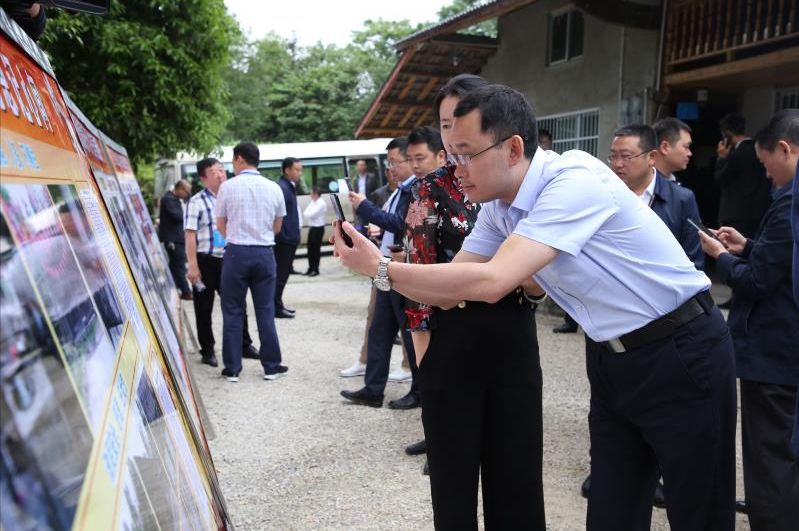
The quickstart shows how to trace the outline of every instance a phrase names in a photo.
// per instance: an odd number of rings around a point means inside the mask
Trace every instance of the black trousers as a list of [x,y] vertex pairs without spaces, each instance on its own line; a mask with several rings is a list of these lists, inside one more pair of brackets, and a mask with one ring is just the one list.
[[591,486],[588,502],[587,531],[649,531],[655,486],[660,469],[663,478],[668,520],[673,531],[702,530],[726,531],[734,529],[736,397],[734,353],[729,331],[718,309],[714,307],[680,328],[669,337],[649,345],[618,354],[587,338],[586,348],[588,377],[591,385],[589,424],[591,443]]
[[417,371],[414,350],[411,335],[406,326],[406,316],[404,312],[404,297],[395,291],[387,291],[376,290],[374,313],[368,333],[367,348],[367,364],[364,379],[366,389],[369,395],[383,397],[389,371],[391,354],[393,347],[393,342],[399,330],[403,336],[413,378],[410,392],[418,393]]
[[276,284],[274,298],[275,311],[281,311],[284,307],[282,296],[290,274],[297,247],[297,245],[278,242],[273,247],[277,270]]
[[308,272],[319,272],[319,267],[321,256],[321,248],[325,227],[310,227],[309,229],[307,245],[308,267]]
[[741,417],[744,483],[749,522],[752,531],[795,531],[799,526],[799,458],[793,454],[790,443],[794,424],[794,410],[796,403],[797,387],[762,383],[740,379],[741,401]]
[[169,268],[177,288],[181,294],[187,294],[192,291],[189,285],[186,277],[187,271],[187,259],[185,251],[185,244],[182,242],[164,242],[167,253]]
[[[198,253],[197,259],[202,281],[207,288],[200,293],[194,288],[193,300],[197,333],[202,355],[210,355],[214,354],[215,339],[212,324],[212,316],[215,297],[215,293],[221,293],[221,276],[223,259],[210,255]],[[246,310],[245,309],[243,329],[243,349],[247,348],[253,343],[248,331]]]
[[521,529],[542,531],[546,528],[542,484],[542,379],[534,316],[531,306],[515,292],[495,304],[467,302],[465,307],[439,311],[428,349],[419,367],[419,383],[422,399],[422,417],[426,439],[435,527],[439,530],[477,530],[478,478],[482,478],[485,529]]

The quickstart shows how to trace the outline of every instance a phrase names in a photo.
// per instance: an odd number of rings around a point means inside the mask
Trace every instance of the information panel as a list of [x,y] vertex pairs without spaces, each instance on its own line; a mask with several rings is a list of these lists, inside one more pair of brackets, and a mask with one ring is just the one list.
[[75,109],[70,112],[44,55],[0,10],[0,289],[0,526],[4,529],[227,529],[231,527],[204,436],[180,339],[177,294],[163,262],[163,257],[124,149],[105,138]]

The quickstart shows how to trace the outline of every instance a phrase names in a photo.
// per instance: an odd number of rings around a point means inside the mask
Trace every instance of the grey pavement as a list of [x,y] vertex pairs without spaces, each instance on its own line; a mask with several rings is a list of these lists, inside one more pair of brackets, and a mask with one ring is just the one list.
[[[196,384],[206,406],[216,436],[209,444],[232,520],[238,530],[377,529],[394,530],[433,529],[428,479],[421,472],[425,457],[406,457],[403,447],[422,438],[420,410],[398,411],[351,405],[339,396],[340,389],[358,389],[363,378],[342,379],[337,372],[355,361],[361,345],[370,286],[367,279],[350,274],[333,257],[323,257],[318,278],[291,275],[283,300],[298,312],[296,319],[276,321],[288,375],[276,381],[264,381],[258,360],[245,360],[240,382],[231,384],[220,377],[222,324],[218,301],[213,320],[220,368],[215,369],[199,364],[199,355],[190,355]],[[586,502],[578,490],[589,469],[587,418],[589,392],[584,363],[583,334],[554,335],[550,330],[561,322],[558,316],[542,313],[537,318],[544,383],[544,482],[548,529],[553,530],[584,530]],[[405,395],[409,384],[388,383],[385,401]],[[664,510],[654,508],[652,530],[669,530]],[[257,345],[257,327],[251,306],[248,325]],[[400,347],[393,348],[392,370],[402,361]],[[739,497],[743,494],[739,445],[738,455]],[[724,300],[727,294],[722,287],[713,287],[717,300]],[[745,517],[738,516],[736,530],[747,529]],[[305,271],[305,259],[297,259],[295,269]],[[192,303],[183,303],[188,315],[193,321]]]

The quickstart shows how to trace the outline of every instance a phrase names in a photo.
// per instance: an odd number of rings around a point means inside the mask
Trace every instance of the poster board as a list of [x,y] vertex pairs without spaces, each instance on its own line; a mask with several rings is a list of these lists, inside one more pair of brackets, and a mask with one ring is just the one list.
[[[111,163],[110,151],[128,158],[118,145],[108,149],[109,140],[94,146],[88,140],[104,138],[89,122],[81,133],[43,54],[0,9],[0,298],[0,522],[3,529],[227,529],[231,527],[195,403],[184,352],[177,331],[172,295],[153,297],[167,283],[151,260],[131,264],[130,255],[145,244],[139,234],[123,235],[112,218],[133,219],[129,200],[110,207],[103,192],[123,162]],[[122,193],[141,195],[131,171]]]

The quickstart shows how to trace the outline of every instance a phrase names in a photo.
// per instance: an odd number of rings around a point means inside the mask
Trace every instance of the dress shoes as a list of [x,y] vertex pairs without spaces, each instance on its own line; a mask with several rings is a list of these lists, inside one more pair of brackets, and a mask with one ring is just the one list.
[[416,408],[421,406],[421,401],[417,395],[411,392],[399,399],[393,400],[388,403],[388,407],[391,409],[395,409],[404,410]]
[[244,348],[242,353],[242,357],[246,359],[260,359],[259,351],[251,344]]
[[283,310],[284,310],[289,313],[294,314],[296,313],[296,310],[288,307],[286,307],[284,305]]
[[218,363],[216,357],[213,353],[209,354],[207,354],[203,353],[201,359],[201,363],[204,364],[208,365],[212,367],[217,367]]
[[735,505],[735,511],[742,514],[748,514],[748,509],[745,500],[736,500]]
[[552,329],[553,332],[558,334],[571,333],[577,333],[577,325],[571,325],[567,323],[564,323]]
[[654,497],[653,501],[653,505],[658,508],[666,508],[666,505],[664,493],[663,484],[660,479],[656,485]]
[[412,456],[419,455],[426,453],[426,440],[422,439],[424,440],[408,445],[405,449],[405,453]]
[[585,479],[582,484],[581,487],[581,493],[584,498],[588,499],[590,491],[591,479],[590,473]]
[[295,314],[290,312],[284,308],[285,309],[277,310],[275,313],[275,318],[281,318],[290,319],[295,317]]
[[340,392],[341,396],[351,401],[356,404],[377,408],[381,408],[383,404],[383,397],[368,394],[363,387],[362,389],[355,391],[343,390]]

